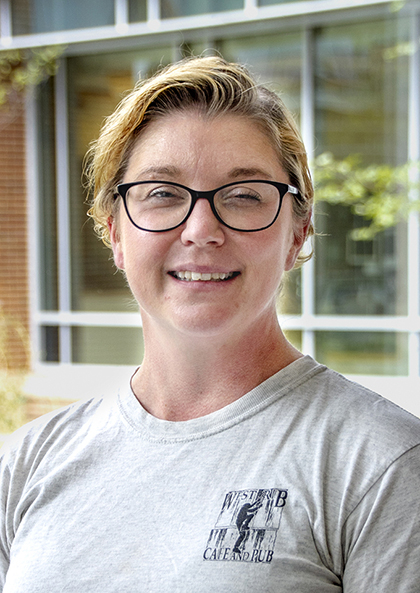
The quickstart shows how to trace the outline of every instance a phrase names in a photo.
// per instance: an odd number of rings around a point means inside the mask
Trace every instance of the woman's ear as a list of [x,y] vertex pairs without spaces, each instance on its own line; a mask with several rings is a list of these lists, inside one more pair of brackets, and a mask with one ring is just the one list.
[[107,221],[108,228],[110,235],[110,240],[115,264],[119,269],[124,270],[124,255],[118,227],[117,221],[114,217],[110,216]]
[[288,255],[286,259],[285,267],[285,271],[289,271],[293,269],[300,252],[304,244],[307,237],[312,218],[312,210],[306,219],[295,222],[295,227],[293,233],[293,242],[290,248]]

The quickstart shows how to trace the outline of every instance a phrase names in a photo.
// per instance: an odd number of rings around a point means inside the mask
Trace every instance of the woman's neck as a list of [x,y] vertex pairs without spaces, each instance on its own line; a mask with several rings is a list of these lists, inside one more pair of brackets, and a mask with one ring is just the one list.
[[276,321],[245,336],[230,336],[229,340],[219,337],[183,337],[150,331],[146,323],[144,328],[145,344],[145,356],[141,367],[132,378],[132,388],[140,403],[150,414],[165,420],[182,421],[206,415],[231,403],[295,360],[302,356],[285,338]]

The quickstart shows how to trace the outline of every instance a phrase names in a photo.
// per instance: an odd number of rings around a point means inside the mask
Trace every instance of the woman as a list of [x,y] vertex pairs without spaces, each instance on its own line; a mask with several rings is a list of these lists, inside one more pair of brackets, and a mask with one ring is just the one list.
[[107,121],[92,152],[90,178],[95,192],[91,212],[101,237],[112,247],[115,263],[124,273],[141,310],[145,345],[144,361],[122,393],[80,403],[35,423],[4,453],[1,480],[0,578],[4,593],[96,591],[105,592],[245,591],[278,592],[418,592],[420,539],[419,469],[420,422],[387,401],[303,356],[286,340],[278,324],[275,304],[284,271],[294,268],[307,235],[311,233],[312,188],[304,149],[291,117],[278,97],[256,84],[243,68],[216,58],[198,58],[172,65],[133,90]]

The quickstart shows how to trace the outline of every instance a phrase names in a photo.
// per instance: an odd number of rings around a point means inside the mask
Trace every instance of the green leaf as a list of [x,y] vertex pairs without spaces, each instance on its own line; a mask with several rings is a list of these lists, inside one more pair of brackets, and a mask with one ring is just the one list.
[[352,230],[351,237],[355,240],[371,240],[378,233],[397,224],[401,221],[407,219],[411,212],[420,210],[419,184],[420,174],[419,163],[408,163],[395,167],[385,164],[363,166],[360,155],[350,155],[344,159],[340,160],[335,159],[331,152],[326,152],[317,157],[314,164],[315,192],[316,201],[350,208],[352,213],[365,219],[366,226]]
[[49,46],[51,47],[22,50],[6,50],[0,51],[0,107],[6,104],[13,91],[23,92],[27,89],[37,85],[50,76],[56,73],[58,66],[58,61],[64,50],[63,46]]

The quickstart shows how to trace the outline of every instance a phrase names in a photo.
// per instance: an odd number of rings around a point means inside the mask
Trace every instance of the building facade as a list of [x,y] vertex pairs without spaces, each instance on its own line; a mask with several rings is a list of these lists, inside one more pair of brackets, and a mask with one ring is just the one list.
[[[420,160],[420,1],[298,0],[287,2],[268,0],[119,0],[0,0],[0,49],[64,46],[57,74],[0,115],[0,203],[3,231],[0,236],[1,308],[30,329],[34,374],[47,381],[52,395],[73,397],[88,379],[97,391],[121,370],[142,361],[141,319],[122,275],[114,269],[109,250],[96,239],[86,215],[88,206],[82,184],[82,164],[87,148],[126,90],[161,66],[191,54],[215,53],[247,65],[259,80],[280,93],[298,121],[310,158],[331,154],[337,162],[352,155],[363,169],[385,165],[392,168]],[[292,342],[319,361],[373,388],[420,415],[420,245],[419,216],[416,212],[367,241],[354,241],[354,232],[367,222],[346,206],[318,202],[316,212],[315,258],[287,277],[279,303],[281,322]],[[26,361],[18,334],[9,338],[9,346],[18,365]],[[407,199],[419,199],[414,188]]]

